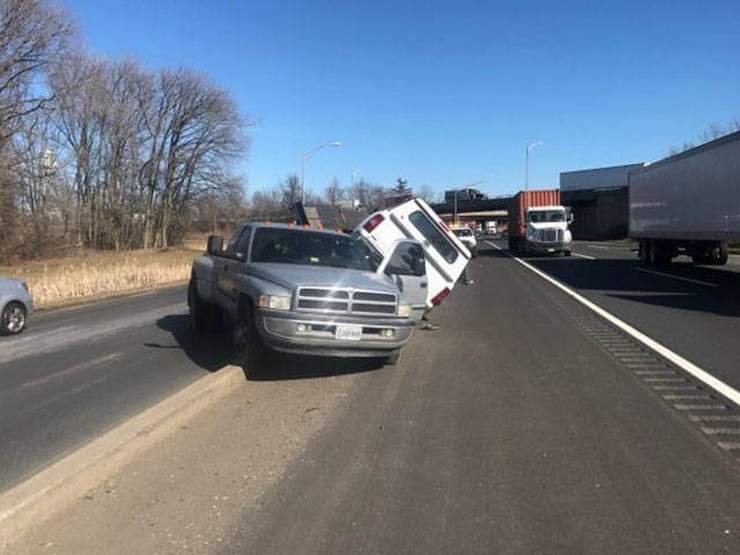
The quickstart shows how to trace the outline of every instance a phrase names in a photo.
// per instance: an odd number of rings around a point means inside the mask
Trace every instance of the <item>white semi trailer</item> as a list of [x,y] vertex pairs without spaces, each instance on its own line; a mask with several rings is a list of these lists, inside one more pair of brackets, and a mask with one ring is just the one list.
[[691,256],[695,264],[724,265],[728,259],[728,242],[740,240],[740,132],[736,132],[630,172],[629,179],[630,210],[629,214],[630,236],[638,240],[640,258],[651,264],[664,264],[681,254]]

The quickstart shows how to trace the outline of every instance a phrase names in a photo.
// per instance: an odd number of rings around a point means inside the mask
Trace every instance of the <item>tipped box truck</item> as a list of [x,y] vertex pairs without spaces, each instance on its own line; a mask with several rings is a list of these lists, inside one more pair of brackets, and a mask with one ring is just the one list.
[[521,191],[512,198],[508,212],[508,223],[509,249],[516,252],[534,253],[550,253],[570,255],[571,251],[572,236],[568,226],[572,219],[572,214],[560,203],[560,190],[539,190]]
[[676,256],[684,254],[692,257],[694,263],[721,265],[728,261],[728,241],[740,241],[740,132],[736,132],[630,172],[628,180],[630,200],[629,223],[631,237],[638,240],[640,258],[650,264],[668,263]]

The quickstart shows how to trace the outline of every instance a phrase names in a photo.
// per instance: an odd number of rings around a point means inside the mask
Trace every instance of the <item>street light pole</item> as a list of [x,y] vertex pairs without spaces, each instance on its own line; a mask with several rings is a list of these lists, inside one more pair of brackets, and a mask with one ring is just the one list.
[[323,148],[332,147],[339,147],[343,146],[343,142],[336,141],[334,142],[320,145],[306,152],[301,155],[300,166],[301,195],[302,204],[305,204],[306,197],[305,180],[305,165],[312,155]]
[[531,150],[537,146],[543,145],[544,143],[540,141],[536,141],[538,142],[531,143],[525,146],[525,172],[524,187],[525,195],[526,197],[528,192],[529,178],[529,162],[530,154]]

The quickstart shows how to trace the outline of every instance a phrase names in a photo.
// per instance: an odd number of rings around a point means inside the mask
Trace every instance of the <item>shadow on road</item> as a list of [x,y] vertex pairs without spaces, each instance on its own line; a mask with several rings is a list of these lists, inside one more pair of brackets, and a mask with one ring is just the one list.
[[189,316],[184,314],[166,316],[157,320],[156,325],[161,329],[171,333],[176,345],[165,345],[153,343],[145,343],[146,347],[161,349],[182,349],[191,360],[199,367],[210,372],[217,371],[231,363],[232,350],[228,334],[210,334],[200,337],[195,341],[190,327]]
[[[290,355],[270,351],[264,358],[259,368],[243,368],[248,380],[257,381],[288,380],[317,378],[372,371],[383,367],[384,361],[380,359],[364,358],[337,358]],[[235,364],[229,330],[195,336],[191,330],[188,314],[164,316],[155,323],[159,328],[172,334],[176,345],[166,345],[154,343],[144,343],[147,347],[161,349],[182,349],[191,360],[201,368],[210,372],[215,372],[228,365]]]
[[338,358],[311,356],[301,356],[275,352],[270,352],[260,366],[254,369],[244,368],[247,379],[254,381],[292,380],[318,378],[374,371],[383,367],[384,363],[383,359],[369,358]]
[[[678,261],[662,266],[647,266],[627,253],[624,258],[595,259],[591,260],[581,258],[532,254],[527,255],[517,254],[522,259],[574,289],[584,291],[604,291],[607,296],[633,302],[682,310],[698,311],[733,317],[740,317],[740,273],[728,267],[697,266],[689,262]],[[481,246],[480,257],[504,258],[509,256],[509,252]],[[705,283],[695,283],[675,278],[694,280]]]
[[[635,302],[684,310],[699,311],[740,318],[740,273],[726,270],[695,266],[689,263],[675,263],[663,266],[646,266],[634,259],[563,259],[538,257],[528,259],[529,263],[574,289],[605,291],[608,296]],[[695,280],[703,283],[691,282],[676,278]]]

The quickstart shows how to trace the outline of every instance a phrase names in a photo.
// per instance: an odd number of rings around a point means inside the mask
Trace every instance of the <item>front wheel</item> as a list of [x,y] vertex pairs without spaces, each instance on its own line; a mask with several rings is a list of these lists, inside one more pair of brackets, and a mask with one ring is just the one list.
[[12,301],[5,306],[0,317],[0,335],[14,335],[20,333],[25,329],[27,320],[27,311],[24,305],[17,301]]
[[188,299],[190,322],[192,330],[197,333],[202,333],[210,330],[212,322],[212,308],[209,304],[202,300],[197,290],[197,286],[195,282],[191,281],[188,290]]
[[260,336],[255,323],[253,311],[240,317],[233,325],[232,334],[232,341],[235,355],[236,363],[243,368],[256,372],[258,371],[266,353],[266,348]]

